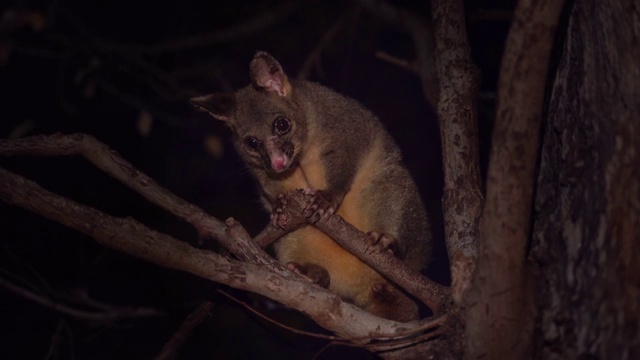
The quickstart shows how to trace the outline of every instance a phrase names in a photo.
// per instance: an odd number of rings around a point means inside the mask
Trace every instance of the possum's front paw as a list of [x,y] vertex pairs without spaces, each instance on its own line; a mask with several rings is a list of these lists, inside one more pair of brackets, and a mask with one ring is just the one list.
[[365,240],[367,243],[367,247],[366,252],[370,253],[375,252],[381,252],[388,251],[392,253],[392,254],[396,254],[397,250],[397,243],[396,239],[392,236],[388,234],[381,233],[374,231],[369,231]]
[[321,190],[310,189],[306,189],[305,194],[313,196],[313,202],[308,207],[304,209],[311,223],[315,223],[319,221],[326,222],[335,212],[338,204],[336,202],[332,202],[328,200]]
[[291,271],[301,275],[306,278],[311,282],[320,286],[324,288],[328,288],[330,281],[330,277],[328,271],[324,268],[318,265],[314,264],[310,264],[302,265],[298,263],[294,262],[287,263],[287,268]]
[[288,217],[284,211],[286,208],[287,203],[284,195],[280,194],[274,206],[274,209],[271,215],[271,224],[276,227],[284,229],[289,223],[291,219]]

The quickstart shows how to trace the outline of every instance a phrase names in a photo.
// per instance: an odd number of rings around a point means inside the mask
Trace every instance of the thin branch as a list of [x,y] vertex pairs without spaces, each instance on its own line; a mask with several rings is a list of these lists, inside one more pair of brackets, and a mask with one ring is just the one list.
[[75,318],[94,322],[109,323],[128,318],[141,317],[155,317],[163,315],[160,311],[151,308],[137,307],[124,307],[126,308],[113,307],[105,311],[88,311],[74,308],[40,295],[34,292],[19,286],[3,278],[0,278],[0,285],[10,291],[26,299],[55,311]]
[[342,29],[352,16],[351,11],[344,11],[340,17],[325,33],[318,43],[307,57],[297,75],[297,78],[303,80],[309,77],[312,67],[320,61],[320,58],[323,52],[334,40],[340,33]]
[[164,346],[158,355],[153,360],[166,360],[174,358],[175,354],[188,338],[194,328],[198,326],[209,314],[214,305],[209,301],[204,301],[185,319],[178,330]]
[[[138,79],[158,94],[161,98],[171,101],[197,95],[198,91],[181,85],[165,71],[145,59],[141,55],[114,46],[90,34],[85,30],[80,30],[85,36],[81,38],[76,38],[55,34],[46,36],[47,40],[58,47],[64,47],[69,56],[75,56],[78,51],[82,52],[88,57],[92,59],[89,66],[97,68],[103,67],[105,63],[111,60],[104,60],[115,58],[119,60],[119,71],[125,71],[133,79]],[[147,102],[120,90],[104,78],[98,77],[95,81],[107,92],[127,104],[137,108],[152,111],[157,118],[171,124],[178,125],[183,121],[177,121],[175,116],[154,108]],[[76,80],[83,78],[79,76]]]
[[415,47],[416,55],[416,63],[419,71],[424,93],[427,100],[433,107],[437,103],[438,97],[438,77],[436,73],[435,57],[434,52],[434,35],[428,25],[427,19],[386,2],[378,0],[354,0],[370,13],[397,27],[405,29],[412,39]]
[[44,357],[45,360],[51,359],[58,348],[62,339],[63,335],[63,331],[69,332],[66,324],[64,320],[60,320],[57,325],[50,339],[48,348],[47,353]]
[[306,224],[306,219],[302,216],[298,216],[295,221],[291,223],[285,228],[280,228],[273,225],[269,224],[255,237],[253,241],[259,246],[263,249],[285,235]]
[[404,332],[400,332],[396,334],[384,337],[379,335],[363,337],[350,337],[348,338],[322,334],[301,330],[285,325],[262,314],[244,302],[223,291],[219,290],[219,292],[242,306],[255,315],[266,321],[291,332],[297,334],[325,340],[331,340],[333,344],[349,346],[365,347],[369,346],[365,343],[375,339],[379,345],[378,341],[382,341],[390,346],[394,346],[400,344],[406,344],[406,342],[414,342],[415,337],[409,337],[421,332],[440,328],[445,324],[448,318],[447,314],[434,318],[424,319],[420,321],[421,324]]
[[96,78],[96,85],[105,93],[113,97],[124,104],[136,109],[149,112],[154,118],[162,121],[162,122],[176,126],[184,126],[184,119],[170,113],[161,110],[149,103],[137,97],[119,89],[104,78]]
[[187,202],[160,186],[157,182],[138,170],[130,163],[123,159],[118,153],[89,135],[81,134],[64,135],[60,134],[42,135],[12,140],[0,140],[0,155],[5,156],[30,155],[49,156],[58,156],[81,155],[97,167],[140,194],[149,201],[161,207],[194,226],[202,236],[212,237],[220,241],[222,245],[242,260],[246,260],[270,266],[274,263],[273,259],[265,253],[255,251],[253,246],[247,246],[247,242],[239,242],[228,237],[226,232],[228,228],[225,224],[207,214],[200,208]]
[[[231,42],[243,38],[251,36],[281,21],[289,16],[299,7],[300,3],[295,1],[286,1],[270,11],[265,11],[254,17],[233,25],[226,28],[215,30],[208,33],[188,36],[174,39],[148,46],[142,45],[131,45],[121,48],[139,53],[156,55],[168,52],[178,52],[196,48],[210,46],[214,44]],[[114,45],[116,48],[121,46]]]
[[445,334],[446,332],[446,328],[441,326],[447,318],[443,318],[442,321],[438,321],[431,325],[435,327],[434,331],[427,332],[418,336],[414,338],[401,340],[393,342],[375,343],[370,344],[366,344],[364,347],[372,351],[377,352],[383,352],[397,350],[404,348],[408,346],[432,340]]
[[376,57],[382,60],[401,68],[414,74],[420,76],[420,71],[418,67],[415,63],[395,56],[387,53],[383,51],[376,51]]
[[267,322],[284,329],[294,334],[303,335],[314,338],[328,340],[345,341],[346,343],[347,339],[332,335],[328,335],[302,330],[298,329],[287,325],[273,319],[261,313],[246,303],[233,296],[225,291],[219,290],[218,292],[225,296],[231,300],[245,308],[248,311]]

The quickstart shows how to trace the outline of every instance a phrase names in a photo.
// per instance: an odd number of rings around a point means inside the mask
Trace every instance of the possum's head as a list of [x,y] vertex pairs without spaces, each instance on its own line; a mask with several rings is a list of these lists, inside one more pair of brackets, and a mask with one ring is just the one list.
[[306,121],[303,110],[294,97],[292,86],[277,60],[265,52],[257,52],[250,64],[252,84],[232,94],[216,93],[190,99],[191,104],[197,109],[208,112],[215,118],[225,122],[233,130],[236,147],[248,165],[273,173],[283,173],[295,167],[307,133]]

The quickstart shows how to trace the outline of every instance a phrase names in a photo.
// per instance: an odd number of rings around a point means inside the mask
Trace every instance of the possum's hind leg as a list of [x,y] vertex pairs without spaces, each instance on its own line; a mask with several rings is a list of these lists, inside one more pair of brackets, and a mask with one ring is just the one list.
[[406,294],[395,286],[387,282],[380,282],[375,284],[371,288],[369,301],[364,308],[368,311],[372,313],[385,318],[403,322],[414,320],[419,317],[419,308],[416,302]]
[[316,264],[308,264],[302,265],[298,263],[294,262],[287,263],[287,268],[291,271],[301,275],[306,278],[313,283],[318,285],[324,288],[328,288],[330,284],[330,276],[327,270],[323,267]]

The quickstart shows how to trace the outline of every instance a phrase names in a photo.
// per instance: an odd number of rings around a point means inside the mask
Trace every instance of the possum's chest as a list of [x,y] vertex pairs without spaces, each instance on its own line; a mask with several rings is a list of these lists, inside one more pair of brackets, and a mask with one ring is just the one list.
[[[326,235],[312,226],[308,225],[288,235],[276,244],[276,252],[278,259],[282,262],[296,262],[302,264],[316,264],[326,269],[330,276],[330,289],[344,298],[350,299],[362,307],[367,300],[372,284],[383,281],[379,274],[341,247]],[[364,232],[372,230],[375,223],[375,215],[379,210],[375,202],[376,195],[374,183],[377,178],[383,152],[381,147],[375,145],[358,164],[358,170],[350,182],[350,186],[336,212],[347,222]],[[325,172],[318,153],[308,154],[300,163],[300,167],[287,181],[288,190],[311,187],[322,190],[327,188],[328,184],[325,177]]]
[[280,181],[280,193],[284,193],[298,189],[326,189],[328,185],[326,178],[326,172],[320,156],[320,147],[316,146],[313,146],[308,148],[300,159],[298,165],[292,174],[286,178]]

